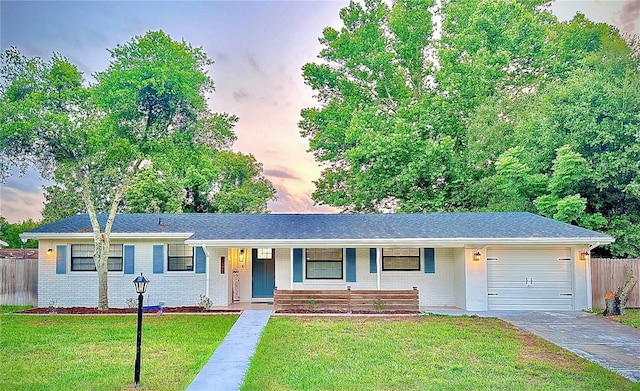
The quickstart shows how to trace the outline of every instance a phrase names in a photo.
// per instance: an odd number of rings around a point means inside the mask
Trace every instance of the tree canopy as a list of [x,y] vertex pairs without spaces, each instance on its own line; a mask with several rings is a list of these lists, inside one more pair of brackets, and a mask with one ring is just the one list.
[[[206,70],[212,63],[202,49],[183,41],[175,41],[162,31],[153,31],[110,49],[111,61],[106,70],[94,74],[95,83],[88,83],[76,66],[57,53],[49,60],[25,57],[16,47],[6,50],[0,58],[0,124],[0,173],[7,174],[9,166],[35,166],[44,177],[54,177],[56,185],[48,189],[48,200],[56,204],[45,213],[47,217],[81,208],[89,214],[94,236],[94,259],[99,278],[98,308],[108,308],[107,281],[107,262],[112,224],[118,210],[163,211],[180,211],[183,201],[178,197],[190,182],[177,179],[190,170],[209,169],[211,173],[200,182],[196,193],[230,194],[236,191],[248,199],[236,205],[222,197],[203,197],[215,211],[262,211],[275,192],[271,184],[262,176],[261,167],[253,157],[228,151],[235,138],[232,128],[237,119],[234,115],[210,112],[205,97],[214,90],[214,84]],[[253,185],[262,187],[263,191],[251,198],[244,193]],[[101,226],[96,216],[99,211],[110,214],[106,224]],[[157,188],[149,185],[155,179]]]
[[322,31],[320,61],[303,66],[304,81],[315,90],[320,106],[302,109],[301,134],[306,137],[316,160],[325,166],[313,195],[314,201],[354,212],[397,211],[528,211],[613,234],[617,241],[607,250],[616,256],[640,255],[638,171],[639,79],[640,57],[632,41],[625,41],[614,27],[591,22],[579,13],[570,22],[559,22],[547,9],[546,1],[472,0],[435,2],[430,0],[399,0],[389,3],[379,0],[351,3],[339,12],[344,25],[339,31],[329,26]]

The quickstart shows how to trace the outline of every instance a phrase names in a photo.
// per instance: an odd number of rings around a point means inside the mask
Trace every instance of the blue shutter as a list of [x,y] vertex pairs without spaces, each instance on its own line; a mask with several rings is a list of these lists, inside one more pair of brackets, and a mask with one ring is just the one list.
[[163,273],[164,269],[164,245],[154,245],[153,248],[153,273],[155,274],[159,274]]
[[293,282],[303,282],[303,248],[293,248]]
[[370,273],[377,273],[377,252],[376,248],[370,248]]
[[434,248],[424,248],[424,272],[427,273],[435,273],[435,261]]
[[346,282],[356,282],[356,248],[346,248]]
[[66,255],[67,246],[65,245],[57,245],[56,248],[56,274],[66,274],[67,266],[66,268],[67,253]]
[[124,248],[124,264],[123,268],[124,270],[124,274],[134,274],[134,256],[135,252],[134,248],[136,248],[132,245],[125,245]]
[[205,273],[206,271],[206,256],[203,248],[199,246],[195,248],[195,273]]

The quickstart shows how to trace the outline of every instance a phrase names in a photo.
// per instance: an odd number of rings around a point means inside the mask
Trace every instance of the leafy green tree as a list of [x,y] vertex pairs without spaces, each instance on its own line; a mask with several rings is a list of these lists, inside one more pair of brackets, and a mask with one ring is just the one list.
[[[351,3],[340,12],[343,29],[324,28],[321,39],[320,61],[303,66],[304,81],[316,91],[320,106],[302,110],[301,133],[307,139],[315,158],[324,168],[313,195],[314,201],[357,212],[388,211],[445,211],[450,210],[529,211],[590,228],[603,229],[617,238],[609,249],[613,255],[640,255],[638,229],[634,229],[640,222],[638,169],[639,73],[640,56],[637,42],[626,42],[614,27],[591,22],[579,13],[570,22],[560,22],[547,10],[547,1],[467,0],[435,2],[428,0],[397,0],[390,4],[381,0],[370,0]],[[432,29],[435,13],[442,19],[439,29]]]
[[[0,172],[7,173],[6,166],[17,165],[23,167],[32,164],[45,176],[52,177],[64,188],[79,192],[91,222],[95,247],[94,259],[98,275],[98,309],[108,309],[107,262],[112,225],[127,189],[148,163],[167,155],[176,154],[175,148],[187,145],[202,145],[213,148],[233,137],[231,126],[222,124],[230,120],[228,115],[211,113],[206,106],[206,94],[213,91],[214,83],[205,70],[212,62],[201,49],[184,42],[176,42],[161,30],[134,37],[129,42],[111,49],[111,61],[107,69],[95,74],[96,84],[86,84],[76,66],[56,53],[50,61],[25,57],[15,48],[8,49],[1,55],[0,120],[4,125],[0,129]],[[97,212],[104,205],[109,217],[104,221],[98,221]]]
[[40,224],[30,219],[13,224],[8,222],[4,217],[0,216],[0,239],[8,244],[8,248],[22,248],[23,246],[26,248],[37,248],[38,244],[37,241],[30,239],[24,244],[19,236],[19,235],[24,232],[37,228]]

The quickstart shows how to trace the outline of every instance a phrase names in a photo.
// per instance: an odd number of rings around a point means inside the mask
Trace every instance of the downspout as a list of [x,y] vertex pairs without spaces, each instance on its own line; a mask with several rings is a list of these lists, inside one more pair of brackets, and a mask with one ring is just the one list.
[[205,277],[206,281],[205,296],[209,298],[210,298],[210,266],[211,268],[210,261],[210,254],[207,249],[205,244],[202,244],[201,246],[205,254]]

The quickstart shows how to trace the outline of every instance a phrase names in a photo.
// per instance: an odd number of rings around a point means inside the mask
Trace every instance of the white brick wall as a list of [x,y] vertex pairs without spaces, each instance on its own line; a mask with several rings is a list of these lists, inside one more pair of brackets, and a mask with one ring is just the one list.
[[[132,281],[142,272],[150,281],[144,296],[144,305],[156,305],[160,302],[164,302],[166,306],[197,305],[200,294],[205,294],[205,274],[197,274],[193,272],[166,272],[166,245],[165,249],[165,261],[164,274],[153,274],[153,265],[152,260],[154,244],[164,244],[160,242],[150,242],[113,241],[112,244],[133,244],[135,248],[135,267],[134,274],[125,274],[121,272],[108,272],[108,290],[109,306],[114,308],[125,307],[127,298],[137,298]],[[50,255],[45,254],[49,245],[40,246],[39,262],[38,307],[47,307],[51,301],[56,300],[59,307],[78,306],[96,307],[98,302],[97,273],[93,272],[74,272],[70,271],[71,244],[77,244],[82,242],[53,241],[50,245],[54,252]],[[56,274],[56,245],[67,245],[67,274]]]
[[[113,242],[135,245],[135,274],[124,274],[120,272],[109,272],[109,306],[114,307],[126,307],[126,299],[136,297],[132,281],[141,271],[150,281],[145,298],[145,305],[155,305],[162,301],[168,306],[197,305],[200,294],[206,294],[206,274],[197,274],[193,272],[166,272],[166,245],[165,250],[165,273],[153,275],[153,244],[167,244],[156,241],[138,242]],[[95,307],[97,303],[97,276],[95,272],[70,272],[70,242],[54,242],[40,247],[38,307],[46,307],[51,300],[56,300],[59,306],[84,306]],[[453,249],[436,249],[435,254],[436,261],[435,274],[427,274],[422,270],[418,272],[400,271],[383,271],[381,275],[381,289],[411,289],[416,285],[420,292],[420,306],[455,306]],[[335,281],[327,280],[306,280],[302,283],[292,283],[291,268],[291,248],[277,248],[275,252],[275,282],[278,289],[345,289],[350,286],[354,289],[377,289],[377,274],[369,272],[369,248],[356,248],[356,282],[348,282],[344,279]],[[232,258],[234,249],[208,247],[209,297],[215,306],[226,306],[232,302],[231,288],[234,265]],[[252,301],[251,248],[245,248],[245,263],[235,265],[240,277],[240,302]],[[67,245],[67,274],[55,274],[56,260],[55,247],[59,244]],[[225,256],[225,274],[220,274],[220,259]],[[55,253],[47,255],[46,250],[50,245]]]

